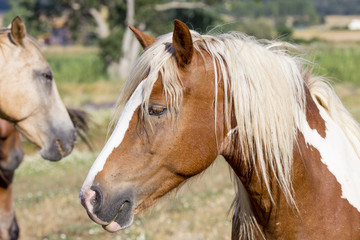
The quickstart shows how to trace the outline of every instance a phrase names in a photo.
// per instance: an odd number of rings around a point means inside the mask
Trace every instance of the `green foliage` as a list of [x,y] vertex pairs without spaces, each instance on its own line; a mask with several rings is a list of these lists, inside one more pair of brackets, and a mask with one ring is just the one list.
[[[211,9],[203,9],[199,8],[187,9],[171,9],[164,11],[159,11],[155,10],[155,4],[166,3],[170,1],[140,0],[135,1],[136,23],[140,23],[145,24],[147,32],[151,32],[152,35],[157,36],[172,31],[173,27],[173,20],[178,19],[188,24],[190,28],[195,29],[201,32],[206,32],[208,28],[210,28],[222,22],[221,18]],[[126,6],[125,1],[114,1],[109,3],[109,25],[111,30],[111,35],[104,39],[99,40],[98,44],[100,51],[100,55],[106,64],[110,64],[111,62],[118,61],[122,53],[122,39],[126,26],[125,22],[126,12]],[[204,3],[217,3],[222,2],[217,0],[208,0]]]
[[33,36],[37,36],[38,35],[49,31],[48,24],[43,21],[39,21],[37,14],[40,7],[38,1],[36,0],[11,0],[13,1],[9,1],[10,7],[10,11],[6,12],[5,16],[4,17],[4,21],[6,25],[11,23],[12,19],[16,16],[21,16],[22,20],[25,22],[28,32],[30,32]]
[[103,62],[96,53],[83,53],[79,54],[73,54],[69,55],[59,54],[46,54],[46,58],[50,65],[53,71],[56,82],[60,83],[61,82],[90,83],[102,79],[106,79],[106,75],[104,71],[105,67]]
[[360,86],[360,78],[359,67],[358,62],[360,58],[360,43],[349,47],[337,47],[333,45],[321,45],[317,44],[315,48],[317,49],[314,53],[314,62],[317,64],[316,73],[329,77],[336,82],[349,82],[354,84]]
[[55,0],[9,0],[10,10],[5,15],[5,22],[10,22],[14,17],[19,15],[24,21],[29,32],[36,37],[42,34],[51,32],[52,25],[55,18],[64,16],[64,12],[66,12],[67,18],[65,26],[70,29],[72,39],[76,41],[79,39],[84,42],[82,38],[89,32],[93,31],[94,22],[92,17],[89,13],[89,9],[98,5],[100,1],[92,0],[83,0],[79,1],[69,0],[63,0],[59,1]]
[[293,30],[292,28],[285,25],[286,24],[280,24],[282,25],[278,25],[276,28],[277,33],[279,38],[284,41],[288,41],[292,39]]
[[242,32],[248,35],[253,36],[259,39],[273,39],[277,37],[276,30],[266,19],[261,18],[257,19],[251,19],[253,18],[249,19],[246,19],[240,22],[241,21],[230,24],[227,24],[221,27],[220,30],[222,32],[237,31]]
[[124,32],[122,29],[115,29],[107,38],[101,39],[99,40],[98,44],[100,48],[100,52],[99,54],[101,59],[103,59],[106,65],[108,65],[112,62],[117,62],[119,59],[122,53],[121,44],[121,42]]
[[256,18],[264,16],[269,17],[273,17],[277,24],[284,24],[286,17],[291,16],[294,18],[294,23],[296,26],[301,25],[309,25],[319,23],[320,18],[317,13],[311,0],[264,0],[262,1],[244,0],[241,1],[234,0],[230,1],[227,1],[227,4],[224,4],[224,11],[233,16],[237,16],[241,18],[247,17]]
[[173,31],[173,20],[178,19],[182,21],[187,24],[188,24],[189,28],[196,30],[205,34],[210,28],[214,27],[220,23],[222,23],[222,21],[218,15],[211,11],[198,8],[193,9],[173,9],[165,11],[159,14],[159,16],[153,20],[149,22],[148,29],[155,35],[159,35],[167,33]]

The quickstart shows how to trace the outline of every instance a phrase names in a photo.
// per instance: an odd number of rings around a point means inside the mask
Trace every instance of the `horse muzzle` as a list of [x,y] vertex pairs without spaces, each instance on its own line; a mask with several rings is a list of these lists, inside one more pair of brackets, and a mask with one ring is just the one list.
[[81,203],[86,210],[90,218],[95,222],[102,225],[104,229],[110,232],[116,232],[120,230],[128,227],[132,224],[134,215],[133,210],[133,196],[132,191],[126,191],[119,195],[115,197],[111,197],[103,193],[99,186],[93,186],[87,189],[82,189],[79,196]]
[[54,136],[45,146],[45,147],[40,150],[40,153],[43,158],[52,161],[57,161],[70,154],[75,144],[77,136],[76,132],[77,131],[73,128],[65,132],[59,133]]

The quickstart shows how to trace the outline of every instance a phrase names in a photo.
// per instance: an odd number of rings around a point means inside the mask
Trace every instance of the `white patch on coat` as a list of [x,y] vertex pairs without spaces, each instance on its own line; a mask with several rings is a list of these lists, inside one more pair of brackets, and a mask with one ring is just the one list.
[[104,147],[93,164],[86,178],[82,187],[81,192],[91,187],[93,183],[95,177],[103,168],[108,158],[114,149],[118,147],[121,143],[129,126],[129,124],[134,114],[136,109],[139,107],[143,100],[144,80],[138,86],[126,104],[114,130]]
[[360,143],[357,141],[353,141],[355,142],[354,146],[350,143],[349,139],[355,139],[354,135],[348,131],[346,136],[342,129],[335,123],[324,109],[319,106],[320,115],[324,119],[326,126],[326,137],[324,138],[316,131],[318,130],[311,129],[306,120],[305,114],[303,115],[301,131],[303,134],[307,144],[311,145],[319,151],[321,156],[321,160],[328,168],[331,173],[335,176],[336,180],[340,183],[342,192],[342,198],[347,199],[349,203],[353,206],[360,212],[360,160],[356,151],[356,149],[360,149]]

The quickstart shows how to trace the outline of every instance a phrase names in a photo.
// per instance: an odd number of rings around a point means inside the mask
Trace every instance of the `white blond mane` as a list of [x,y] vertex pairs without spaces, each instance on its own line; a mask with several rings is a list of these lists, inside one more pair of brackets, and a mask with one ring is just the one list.
[[141,81],[145,80],[144,92],[144,96],[142,106],[144,116],[146,119],[148,112],[144,110],[148,108],[149,98],[154,84],[158,78],[160,73],[164,90],[164,93],[167,97],[168,105],[174,107],[177,111],[182,98],[182,88],[177,69],[177,64],[175,58],[173,57],[174,51],[170,43],[173,35],[169,33],[158,38],[158,40],[147,50],[140,57],[135,64],[129,76],[130,76],[126,82],[118,99],[113,119],[110,123],[109,131],[114,127],[121,113],[122,108],[140,83]]
[[[247,160],[247,168],[253,168],[265,184],[270,196],[272,196],[271,187],[271,178],[275,178],[289,205],[296,207],[293,193],[291,177],[293,160],[293,151],[296,144],[298,126],[301,126],[301,114],[305,114],[305,86],[308,86],[314,100],[328,110],[337,123],[355,134],[359,142],[360,136],[359,126],[345,109],[329,86],[320,78],[311,78],[304,80],[307,70],[307,64],[303,59],[292,54],[296,49],[293,45],[282,42],[261,42],[250,37],[238,33],[224,34],[216,37],[204,35],[191,31],[195,49],[200,52],[205,51],[211,56],[215,72],[215,96],[217,96],[218,84],[223,83],[225,98],[225,123],[228,129],[232,129],[232,135],[237,137],[242,151],[241,159]],[[118,101],[113,123],[117,121],[121,111],[121,107],[129,98],[141,81],[145,79],[144,97],[142,106],[143,110],[147,109],[150,94],[154,84],[160,74],[169,106],[175,107],[178,111],[182,97],[182,87],[172,45],[172,32],[160,37],[138,60],[134,67]],[[255,219],[241,204],[249,200],[236,198],[233,204],[234,211],[240,221],[239,238],[251,239],[260,231]],[[231,116],[236,116],[237,127],[231,126]],[[236,179],[238,191],[243,192],[239,186],[240,180]],[[146,119],[147,111],[142,111]]]

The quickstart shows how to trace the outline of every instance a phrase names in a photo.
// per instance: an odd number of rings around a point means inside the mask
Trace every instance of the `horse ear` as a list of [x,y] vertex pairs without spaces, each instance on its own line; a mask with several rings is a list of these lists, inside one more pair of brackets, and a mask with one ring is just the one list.
[[19,15],[12,20],[11,27],[11,36],[13,41],[18,45],[24,46],[26,34],[26,30],[25,26]]
[[143,48],[144,49],[148,48],[148,47],[154,43],[157,39],[148,35],[144,33],[132,26],[129,26],[129,27],[133,32],[135,36],[136,37]]
[[189,28],[186,25],[186,24],[178,20],[175,20],[174,23],[173,42],[173,46],[175,50],[175,52],[176,58],[179,64],[179,65],[184,66],[190,63],[193,55],[193,43]]

